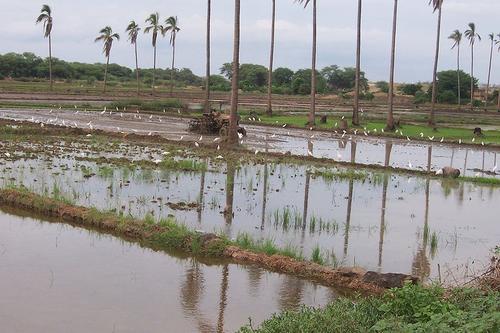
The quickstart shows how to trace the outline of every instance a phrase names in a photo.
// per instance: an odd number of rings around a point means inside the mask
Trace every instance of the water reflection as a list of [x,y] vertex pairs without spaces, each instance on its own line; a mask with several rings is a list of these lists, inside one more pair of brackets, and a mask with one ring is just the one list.
[[[256,267],[249,267],[212,262],[202,263],[197,260],[149,250],[109,236],[57,223],[51,223],[6,214],[0,211],[0,242],[1,246],[0,285],[0,326],[3,332],[163,332],[233,332],[247,323],[250,316],[255,326],[278,311],[295,309],[301,305],[324,306],[338,294],[333,290],[291,277],[264,271]],[[246,280],[253,280],[256,287],[248,289]]]

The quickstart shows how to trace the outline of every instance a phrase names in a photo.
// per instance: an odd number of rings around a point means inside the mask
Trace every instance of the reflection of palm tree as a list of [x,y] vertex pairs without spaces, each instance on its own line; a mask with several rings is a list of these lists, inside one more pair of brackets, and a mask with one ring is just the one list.
[[244,268],[246,269],[248,273],[249,283],[249,294],[253,296],[257,296],[259,292],[259,288],[262,277],[265,271],[259,267],[258,267],[254,265],[249,265]]
[[224,315],[227,304],[227,297],[229,278],[229,268],[227,264],[223,266],[222,277],[220,296],[219,307],[219,311],[217,325],[217,332],[219,333],[223,333],[224,331]]
[[468,153],[468,149],[466,149],[466,153],[464,163],[464,171],[463,175],[466,176],[467,168]]
[[431,144],[428,148],[428,156],[427,171],[429,172],[431,171],[432,161],[432,146]]
[[279,306],[279,311],[294,310],[298,310],[301,305],[304,291],[305,282],[301,279],[286,275],[288,276],[283,276],[283,283],[280,289]]
[[228,224],[232,223],[233,216],[234,212],[233,213],[234,193],[234,183],[235,179],[236,167],[233,162],[228,162],[227,166],[226,189],[226,206],[224,210],[225,219]]
[[[389,174],[384,174],[383,189],[382,198],[381,219],[380,226],[379,249],[379,253],[378,264],[379,272],[382,268],[382,260],[383,248],[385,229],[385,218],[386,208],[387,194],[389,179]],[[388,167],[390,164],[390,158],[393,145],[389,141],[386,145],[385,158],[385,167]]]
[[356,162],[357,143],[355,141],[351,141],[351,164],[355,164]]
[[384,176],[383,184],[382,201],[381,215],[380,224],[379,250],[378,264],[378,268],[380,272],[382,269],[382,262],[383,246],[384,242],[385,226],[386,200],[387,202],[387,192],[389,179],[389,175],[386,173]]
[[425,197],[425,213],[424,220],[423,241],[422,246],[420,246],[413,260],[412,267],[412,274],[419,277],[422,282],[423,282],[429,277],[430,273],[430,263],[426,252],[428,243],[429,235],[429,227],[428,223],[429,213],[430,179],[431,178],[427,178],[426,182]]
[[347,256],[348,250],[349,236],[351,220],[352,203],[353,199],[353,180],[352,178],[349,182],[349,193],[348,197],[347,214],[345,227],[344,234],[344,260]]
[[199,197],[198,218],[198,222],[201,223],[203,208],[204,210],[204,192],[205,184],[206,172],[207,171],[203,170],[201,175],[200,188]]
[[310,188],[310,184],[311,174],[309,171],[310,170],[306,170],[305,193],[304,198],[303,221],[303,230],[305,230],[307,224],[308,212],[309,192]]
[[267,197],[268,177],[269,175],[268,166],[266,162],[264,165],[264,175],[263,192],[262,207],[261,226],[261,230],[264,230],[266,211],[267,201]]

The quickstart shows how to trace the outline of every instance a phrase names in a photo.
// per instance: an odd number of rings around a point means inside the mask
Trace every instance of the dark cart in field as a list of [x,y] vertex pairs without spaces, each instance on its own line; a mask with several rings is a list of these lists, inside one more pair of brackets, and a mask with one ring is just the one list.
[[[230,122],[229,115],[226,115],[219,112],[211,112],[209,113],[205,113],[200,117],[193,119],[189,122],[189,131],[201,134],[209,134],[218,135],[222,137],[227,136]],[[239,126],[239,118],[238,120],[238,132],[244,136],[246,136],[246,131],[243,127]]]

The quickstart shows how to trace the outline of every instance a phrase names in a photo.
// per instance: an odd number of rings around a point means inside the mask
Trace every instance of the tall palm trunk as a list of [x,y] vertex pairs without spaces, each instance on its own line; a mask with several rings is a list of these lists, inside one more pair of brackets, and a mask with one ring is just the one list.
[[391,59],[390,70],[389,96],[388,97],[388,111],[386,129],[392,131],[395,129],[394,122],[393,110],[394,96],[394,78],[395,60],[396,44],[397,22],[398,0],[394,0],[393,26],[392,33]]
[[470,90],[471,94],[470,98],[471,106],[472,111],[474,107],[473,103],[474,99],[474,41],[471,45],[471,88]]
[[137,88],[137,94],[139,97],[140,93],[140,78],[139,71],[138,60],[138,56],[137,43],[134,43],[135,56],[136,70]]
[[269,67],[268,80],[268,99],[267,103],[268,103],[266,112],[270,117],[272,114],[272,90],[273,68],[274,57],[275,37],[275,31],[276,9],[276,0],[272,0],[272,17],[271,38],[270,61]]
[[429,126],[435,127],[435,107],[437,95],[437,74],[439,57],[440,45],[441,24],[442,14],[442,5],[439,5],[438,15],[437,34],[436,45],[433,74],[432,98],[431,103],[431,107],[430,116],[428,122]]
[[109,59],[110,57],[108,54],[107,59],[106,65],[105,67],[104,84],[103,93],[106,93],[107,77],[109,63]]
[[174,78],[175,60],[175,40],[174,38],[172,45],[172,63],[171,67],[170,84],[170,95],[172,98],[173,94]]
[[457,73],[458,87],[457,91],[458,101],[458,107],[460,110],[461,106],[461,89],[460,70],[460,44],[458,44],[457,47]]
[[356,62],[356,67],[355,88],[354,105],[353,109],[352,124],[358,127],[359,123],[359,106],[360,84],[360,74],[361,68],[360,70],[361,46],[361,34],[362,12],[362,0],[358,0],[358,5],[357,28],[357,39]]
[[50,33],[48,37],[49,49],[49,73],[50,89],[51,91],[53,90],[53,86],[52,69],[52,48],[51,35]]
[[317,84],[316,75],[316,71],[317,37],[317,1],[313,0],[313,37],[312,56],[311,89],[311,104],[310,108],[309,121],[308,120],[309,125],[314,126],[315,124],[316,99]]
[[488,76],[486,92],[485,105],[486,108],[488,104],[488,102],[489,93],[491,74],[492,62],[493,51],[494,45],[494,39],[492,39],[491,42],[490,54],[489,59],[489,63]]
[[157,49],[156,44],[154,47],[154,65],[153,70],[152,87],[152,94],[154,97],[155,93],[155,85],[156,67]]
[[210,68],[211,62],[210,60],[211,56],[211,0],[207,0],[207,21],[206,44],[206,71],[205,94],[205,103],[204,107],[205,113],[210,112],[210,78],[211,72]]
[[240,24],[241,2],[240,0],[235,0],[234,34],[233,56],[232,71],[232,83],[231,102],[230,119],[229,134],[228,139],[229,143],[234,144],[238,142],[237,128],[238,124],[238,118],[237,114],[238,110],[238,105],[239,73],[239,66],[240,44]]

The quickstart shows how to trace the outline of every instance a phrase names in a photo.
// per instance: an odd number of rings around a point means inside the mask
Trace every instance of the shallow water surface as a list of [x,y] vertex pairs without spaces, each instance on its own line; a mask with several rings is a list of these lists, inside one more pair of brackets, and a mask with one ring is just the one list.
[[[365,179],[354,180],[349,178],[329,179],[320,173],[334,169],[318,169],[305,165],[283,164],[245,164],[239,167],[226,163],[209,164],[209,172],[184,172],[172,170],[123,167],[76,160],[72,157],[59,157],[51,156],[32,159],[0,162],[0,186],[23,185],[37,193],[70,201],[79,205],[113,211],[140,218],[150,215],[157,220],[171,215],[189,227],[207,232],[222,232],[232,239],[245,232],[257,240],[271,239],[281,247],[290,247],[310,260],[314,247],[319,247],[324,260],[332,266],[358,266],[375,271],[410,273],[418,275],[424,280],[438,277],[438,265],[441,265],[442,277],[450,281],[461,279],[473,271],[478,271],[487,263],[490,251],[496,246],[500,235],[498,225],[500,188],[474,185],[470,183],[394,174],[368,173]],[[194,208],[185,210],[172,206],[179,203],[189,203]]]
[[302,304],[322,307],[337,296],[334,290],[288,276],[268,272],[252,266],[242,266],[224,263],[204,262],[149,250],[113,237],[63,224],[46,222],[29,217],[21,217],[0,211],[0,309],[0,326],[2,332],[52,332],[197,332],[231,332],[248,323],[248,317],[255,326],[278,311],[297,308]]

